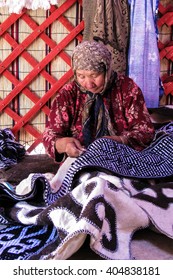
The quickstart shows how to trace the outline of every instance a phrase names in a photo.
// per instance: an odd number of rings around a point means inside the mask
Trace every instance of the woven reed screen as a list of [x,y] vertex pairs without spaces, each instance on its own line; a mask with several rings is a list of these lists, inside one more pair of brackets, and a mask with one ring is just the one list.
[[0,103],[0,129],[7,128],[11,128],[17,140],[27,148],[29,152],[33,151],[41,142],[41,135],[44,129],[51,102],[55,95],[57,90],[72,78],[72,72],[70,66],[72,50],[77,43],[82,41],[82,32],[84,28],[84,23],[82,19],[82,6],[81,1],[71,0],[63,1],[59,0],[58,6],[51,6],[49,11],[39,9],[35,11],[25,10],[20,14],[8,14],[7,8],[0,8]]

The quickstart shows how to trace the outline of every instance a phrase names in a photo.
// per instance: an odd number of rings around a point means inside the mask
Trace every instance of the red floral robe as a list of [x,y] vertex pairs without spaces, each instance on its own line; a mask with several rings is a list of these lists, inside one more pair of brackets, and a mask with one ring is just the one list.
[[[133,80],[125,76],[120,75],[109,91],[103,95],[104,104],[109,114],[113,127],[116,132],[116,135],[124,136],[125,135],[128,141],[128,145],[135,149],[140,151],[149,145],[154,136],[154,128],[152,122],[151,122],[149,113],[146,107],[143,95],[139,87],[135,84]],[[57,161],[61,161],[64,155],[59,155],[55,150],[55,142],[58,137],[76,137],[83,145],[82,120],[82,112],[87,97],[86,93],[82,92],[75,81],[65,85],[57,94],[53,102],[44,133],[43,131],[43,143],[47,153]]]

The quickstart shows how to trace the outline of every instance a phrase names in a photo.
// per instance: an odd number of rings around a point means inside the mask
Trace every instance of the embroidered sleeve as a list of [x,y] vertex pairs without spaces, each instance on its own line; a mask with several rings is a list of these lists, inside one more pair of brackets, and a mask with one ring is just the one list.
[[134,148],[138,150],[140,150],[148,146],[149,144],[152,140],[154,136],[154,127],[151,121],[149,113],[145,103],[144,97],[141,90],[133,81],[134,80],[129,79],[128,85],[126,85],[123,89],[123,96],[125,112],[125,117],[127,121],[128,125],[128,127],[127,131],[125,131],[123,135],[126,139],[127,143]]
[[55,149],[55,142],[57,138],[70,136],[70,127],[74,113],[73,111],[74,109],[73,101],[71,97],[70,91],[66,90],[67,89],[62,89],[57,95],[52,104],[45,130],[43,133],[43,143],[47,152],[49,156],[53,157],[56,161],[61,162],[64,158],[64,154],[58,154],[56,150]]

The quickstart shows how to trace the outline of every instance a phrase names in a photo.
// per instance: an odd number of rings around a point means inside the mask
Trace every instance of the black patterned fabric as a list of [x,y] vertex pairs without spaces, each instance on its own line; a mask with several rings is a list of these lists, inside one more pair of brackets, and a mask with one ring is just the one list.
[[2,169],[10,167],[15,164],[25,155],[26,151],[23,145],[22,145],[16,141],[15,142],[15,138],[11,130],[7,128],[6,129],[0,130],[0,169]]
[[45,203],[45,198],[44,198],[46,191],[46,189],[50,189],[50,185],[49,182],[44,175],[39,173],[34,173],[36,174],[33,174],[31,182],[31,191],[28,193],[24,195],[19,195],[15,193],[15,189],[13,190],[8,187],[6,183],[0,183],[0,206],[2,207],[6,207],[8,204],[8,208],[13,206],[16,203],[20,201],[25,201],[33,203],[34,202],[40,205],[44,205]]

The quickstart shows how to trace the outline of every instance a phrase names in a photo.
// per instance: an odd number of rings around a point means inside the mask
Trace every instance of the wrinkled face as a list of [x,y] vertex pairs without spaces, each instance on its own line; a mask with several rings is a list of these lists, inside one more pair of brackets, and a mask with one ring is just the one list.
[[84,70],[76,70],[76,77],[78,82],[84,89],[93,93],[99,93],[103,90],[105,82],[105,73],[103,72],[100,73],[100,72]]

